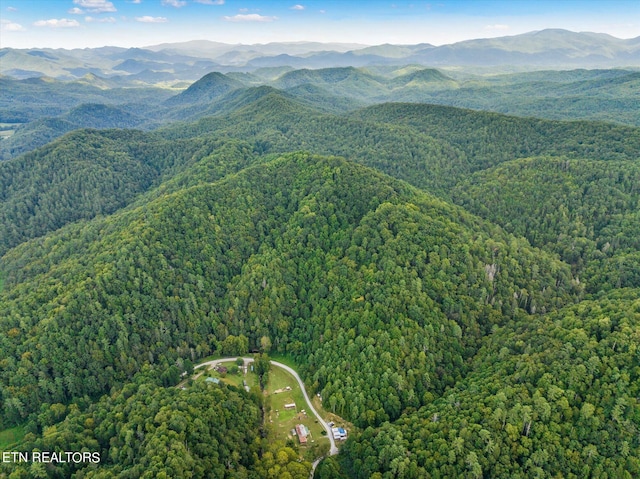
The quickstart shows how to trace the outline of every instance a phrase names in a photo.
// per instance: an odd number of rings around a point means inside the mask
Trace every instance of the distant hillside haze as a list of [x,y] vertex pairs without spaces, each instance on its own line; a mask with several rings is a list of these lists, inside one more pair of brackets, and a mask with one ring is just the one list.
[[109,77],[124,77],[138,75],[138,80],[152,83],[159,80],[195,80],[211,71],[250,71],[266,67],[289,66],[297,69],[354,66],[417,64],[428,66],[466,66],[536,68],[603,68],[640,66],[640,39],[620,39],[606,34],[583,32],[578,33],[559,29],[548,29],[512,36],[464,41],[448,45],[436,46],[426,43],[411,45],[385,45],[369,46],[352,43],[288,42],[247,45],[233,45],[203,40],[178,43],[168,43],[140,48],[119,48],[113,47],[76,50],[52,49],[21,49],[5,48],[0,51],[1,59],[0,74],[16,78],[47,76],[67,80],[79,78],[88,73]]
[[[152,130],[175,121],[191,122],[208,117],[222,117],[240,110],[266,96],[271,95],[303,109],[306,113],[344,115],[365,107],[387,102],[438,104],[521,116],[561,120],[593,120],[640,126],[640,72],[633,69],[580,69],[556,71],[546,70],[519,73],[487,74],[410,64],[366,67],[336,67],[317,69],[293,69],[289,67],[264,67],[251,72],[208,72],[193,82],[181,81],[170,86],[172,73],[145,70],[137,74],[104,78],[89,72],[78,80],[66,81],[46,77],[21,79],[0,78],[0,119],[5,137],[0,143],[0,160],[7,160],[33,150],[77,128],[134,128]],[[155,78],[159,83],[150,85],[145,82]]]

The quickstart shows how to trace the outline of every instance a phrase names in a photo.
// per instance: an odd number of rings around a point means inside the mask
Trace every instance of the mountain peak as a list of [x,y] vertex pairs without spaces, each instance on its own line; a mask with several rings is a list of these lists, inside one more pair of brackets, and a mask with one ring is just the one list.
[[210,72],[194,83],[183,92],[171,98],[164,103],[168,106],[173,106],[200,103],[207,103],[219,98],[235,89],[243,87],[243,85],[240,81],[233,79],[219,72]]

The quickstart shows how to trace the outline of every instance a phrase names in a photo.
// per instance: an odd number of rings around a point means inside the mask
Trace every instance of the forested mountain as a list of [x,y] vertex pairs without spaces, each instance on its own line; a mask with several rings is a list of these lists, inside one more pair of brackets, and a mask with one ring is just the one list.
[[382,91],[384,87],[378,79],[371,75],[361,70],[351,67],[345,68],[333,68],[317,70],[295,70],[284,74],[277,80],[275,86],[281,89],[286,89],[291,88],[305,84],[312,84],[331,89],[335,94],[343,96],[364,99],[370,97],[375,94]]
[[[622,194],[630,198],[620,203],[599,187],[589,209],[580,213],[579,220],[587,230],[605,231],[608,236],[589,236],[590,250],[608,249],[602,256],[612,270],[610,280],[617,285],[638,285],[635,270],[634,216],[637,209],[637,175],[632,162],[639,141],[637,129],[589,123],[568,123],[523,119],[441,107],[397,104],[366,109],[346,118],[313,112],[274,90],[266,89],[254,101],[241,95],[236,98],[237,105],[250,102],[229,116],[165,130],[160,135],[139,133],[124,136],[116,132],[90,132],[73,134],[42,150],[0,166],[4,184],[0,209],[3,219],[2,246],[7,248],[78,219],[112,212],[130,202],[136,195],[188,165],[212,155],[219,142],[190,139],[205,134],[220,138],[235,136],[248,140],[246,151],[273,153],[305,148],[325,154],[343,155],[456,201],[519,235],[524,235],[535,245],[557,252],[565,251],[564,258],[581,271],[584,265],[584,245],[578,247],[569,240],[584,237],[583,233],[557,238],[578,226],[566,225],[547,232],[533,221],[547,210],[557,215],[563,210],[550,202],[555,194],[559,202],[565,202],[566,187],[551,191],[536,190],[525,196],[526,188],[533,188],[546,178],[522,177],[527,170],[515,165],[504,175],[502,170],[484,170],[512,158],[540,155],[561,155],[567,158],[550,161],[559,173],[570,164],[577,168],[585,187],[595,179],[591,170],[599,169],[598,175],[624,182]],[[221,169],[214,167],[212,181],[253,161],[243,153],[239,164],[231,158]],[[511,187],[517,192],[524,208],[543,206],[543,213],[515,209],[508,191]],[[612,203],[606,214],[615,214],[604,225],[594,212],[603,207],[602,200]],[[71,150],[85,152],[72,166],[65,164]],[[501,184],[493,186],[488,177],[493,174],[502,175]],[[466,180],[475,171],[486,171],[478,179]],[[607,163],[577,161],[598,158],[608,159]],[[536,195],[549,201],[542,203],[528,201]],[[505,202],[501,208],[491,204],[489,198]],[[485,188],[477,191],[469,186],[470,180]],[[619,264],[620,254],[625,254],[626,265]],[[89,198],[78,205],[72,198]],[[539,235],[546,235],[547,241],[537,241]],[[522,226],[514,229],[512,225],[519,220]],[[541,167],[545,162],[539,159],[535,164]],[[578,205],[568,204],[573,212]],[[551,189],[556,181],[545,184]]]
[[406,66],[386,66],[330,68],[317,70],[282,68],[265,69],[251,73],[223,73],[216,71],[207,74],[192,84],[176,82],[170,90],[164,82],[155,87],[121,88],[116,80],[87,75],[80,80],[63,82],[47,78],[20,80],[0,78],[0,121],[4,130],[11,129],[14,134],[0,141],[0,159],[9,159],[39,147],[71,130],[83,127],[152,128],[178,120],[192,121],[209,116],[224,116],[270,92],[279,93],[319,112],[337,114],[351,112],[368,105],[391,102],[431,103],[558,120],[575,119],[599,120],[640,127],[640,111],[635,106],[640,100],[640,73],[632,70],[575,70],[560,72],[534,72],[503,75],[481,75],[453,70],[449,72],[414,65]]
[[564,68],[568,65],[593,67],[597,64],[604,65],[627,65],[637,62],[638,44],[636,39],[623,40],[604,34],[585,32],[575,33],[560,29],[546,29],[512,36],[462,41],[451,45],[446,45],[436,48],[426,48],[412,53],[405,63],[422,61],[437,65],[446,64],[481,65],[526,65],[530,67],[536,65],[545,65]]
[[0,165],[0,253],[28,239],[44,235],[74,221],[112,213],[132,202],[139,194],[197,162],[194,172],[205,171],[208,182],[245,167],[253,161],[253,151],[250,145],[231,141],[223,142],[204,138],[174,141],[162,140],[156,136],[133,130],[110,130],[106,131],[78,130],[34,152]]
[[[235,111],[225,116],[207,118],[195,123],[172,126],[154,133],[103,131],[90,131],[74,133],[37,151],[0,165],[2,228],[0,232],[0,251],[79,219],[110,213],[127,204],[139,193],[210,155],[221,159],[216,150],[225,139],[235,137],[246,144],[240,157],[224,152],[222,163],[212,166],[206,181],[213,181],[254,161],[251,155],[307,149],[323,154],[344,156],[426,189],[443,197],[460,199],[460,193],[451,189],[470,175],[514,158],[538,155],[560,155],[575,159],[602,159],[632,162],[640,145],[639,129],[594,123],[569,123],[517,118],[481,112],[426,105],[390,104],[364,109],[346,117],[321,113],[299,103],[295,98],[268,87],[233,92],[224,107]],[[635,200],[620,206],[620,213],[634,214]],[[626,189],[638,195],[634,176],[627,180]],[[70,151],[84,152],[69,165]],[[486,205],[487,192],[481,192],[478,199]],[[524,234],[535,246],[545,246],[528,235]],[[483,210],[473,207],[474,213],[484,215]],[[88,198],[79,203],[72,198]],[[578,163],[587,166],[595,163]]]
[[[315,478],[555,477],[630,478],[640,475],[640,322],[640,134],[634,102],[639,74],[630,70],[582,70],[484,75],[406,65],[380,65],[366,69],[354,67],[298,70],[279,67],[252,72],[212,73],[181,89],[119,89],[92,76],[82,82],[2,79],[3,132],[25,122],[0,144],[8,160],[0,163],[0,432],[13,426],[24,432],[10,450],[87,450],[100,452],[100,464],[0,464],[0,473],[12,477],[151,477],[308,478],[311,467],[294,441],[273,441],[260,393],[196,382],[185,390],[173,387],[205,357],[269,350],[295,364],[310,393],[321,395],[323,408],[349,422],[349,438],[338,455],[322,462]],[[190,44],[182,51],[104,50],[101,57],[130,71],[175,60],[200,68],[191,56],[204,45]],[[422,55],[435,47],[425,45],[368,49],[360,55]],[[423,103],[424,99],[535,116],[550,101],[558,104],[543,119]],[[228,50],[219,54],[237,59],[254,53]],[[612,119],[619,121],[565,121],[574,117]],[[278,55],[276,46],[264,46],[264,52]]]
[[137,104],[139,109],[142,105],[154,106],[177,93],[170,90],[142,86],[138,88],[120,88],[106,80],[104,84],[99,81],[98,77],[91,75],[76,81],[60,81],[45,77],[22,80],[0,77],[0,122],[24,123],[33,120],[61,115],[82,104],[97,104],[118,105]]
[[121,108],[102,104],[82,104],[56,118],[46,118],[33,121],[17,128],[14,134],[0,143],[0,159],[10,159],[44,145],[68,132],[82,128],[95,128],[99,129],[114,128],[134,128],[142,126],[150,127],[154,123],[148,119],[140,117]]
[[196,104],[206,104],[235,89],[240,88],[243,84],[218,72],[213,72],[206,75],[190,86],[183,92],[167,100],[164,105],[171,106],[176,106]]
[[493,111],[510,114],[552,119],[581,119],[609,121],[639,126],[640,120],[636,106],[639,94],[640,78],[638,71],[620,70],[591,71],[579,70],[563,72],[552,72],[505,75],[493,77],[470,78],[465,81],[449,81],[411,82],[405,87],[392,90],[385,99],[389,101],[422,102]]
[[0,161],[14,158],[23,153],[29,152],[73,130],[81,128],[153,128],[159,119],[149,116],[163,100],[175,95],[173,91],[157,88],[119,88],[112,85],[95,85],[93,81],[79,81],[65,82],[44,78],[19,81],[0,77],[0,124],[12,126],[13,134],[0,140]]
[[590,291],[633,286],[640,287],[640,166],[637,161],[600,161],[571,160],[559,158],[537,158],[509,162],[473,175],[455,187],[452,198],[467,209],[503,226],[516,235],[526,237],[533,245],[556,252],[578,272],[585,277]]
[[[199,355],[217,349],[215,344],[229,334],[245,334],[255,346],[262,336],[269,336],[277,351],[318,358],[317,380],[331,402],[329,383],[337,380],[326,366],[332,350],[349,340],[348,330],[359,331],[358,317],[371,314],[371,344],[367,344],[367,334],[357,334],[366,364],[377,364],[373,343],[409,337],[428,326],[427,349],[438,350],[437,343],[451,347],[450,360],[462,366],[463,358],[472,353],[481,334],[504,314],[549,309],[576,298],[580,291],[564,265],[452,207],[352,163],[301,155],[281,159],[240,172],[237,177],[184,189],[118,215],[66,228],[43,240],[26,242],[3,257],[2,327],[6,336],[21,339],[3,344],[4,359],[21,356],[26,359],[5,367],[5,416],[14,420],[23,418],[43,401],[53,403],[98,393],[129,377],[153,356],[152,363],[170,361],[196,350]],[[428,390],[440,391],[455,379],[447,374],[417,383],[415,394],[391,400],[372,387],[368,403],[377,404],[353,416],[365,424],[396,417],[409,400],[421,404]],[[428,370],[435,370],[435,358],[402,358],[421,352],[422,348],[396,349],[382,370],[397,371],[401,363],[423,363]],[[82,331],[82,341],[74,346],[56,340],[63,330],[69,338],[72,330]],[[400,337],[378,338],[393,316]],[[518,271],[530,270],[533,262],[539,272],[525,280]],[[418,250],[429,262],[411,265]],[[54,385],[55,376],[66,375],[67,384]],[[400,282],[406,283],[408,291],[394,291]],[[461,281],[460,272],[467,269],[468,280]],[[86,278],[79,283],[62,278]],[[130,351],[125,358],[117,350]],[[325,323],[332,316],[335,325]]]
[[590,122],[562,122],[518,118],[502,115],[431,105],[401,104],[385,104],[358,110],[345,116],[320,114],[276,91],[224,117],[204,119],[193,124],[172,126],[162,130],[163,137],[183,138],[207,134],[224,135],[242,139],[255,138],[263,152],[282,152],[298,149],[311,149],[319,153],[345,156],[448,198],[452,186],[469,174],[512,159],[540,155],[560,155],[572,158],[603,159],[635,159],[640,145],[640,129]]
[[391,85],[394,89],[394,94],[400,88],[410,88],[415,91],[421,88],[428,87],[432,90],[437,89],[457,89],[458,86],[454,80],[436,69],[429,68],[427,69],[421,69],[402,74],[392,77]]
[[343,462],[350,478],[381,477],[523,477],[634,477],[640,474],[639,403],[640,371],[637,358],[640,335],[640,301],[637,289],[618,292],[614,295],[568,307],[543,317],[527,318],[495,331],[487,340],[471,365],[471,371],[466,378],[436,401],[394,423],[367,429],[358,441],[347,443]]

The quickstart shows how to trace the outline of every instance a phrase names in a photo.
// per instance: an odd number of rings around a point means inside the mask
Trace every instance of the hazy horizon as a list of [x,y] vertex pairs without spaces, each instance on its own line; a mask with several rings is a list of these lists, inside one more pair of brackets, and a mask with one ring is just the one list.
[[427,43],[441,45],[472,39],[510,36],[552,28],[581,32],[603,33],[622,39],[640,37],[640,2],[628,0],[614,0],[607,2],[585,0],[547,1],[465,0],[430,2],[347,2],[321,0],[297,3],[293,1],[152,0],[7,0],[2,2],[0,46],[16,48],[92,48],[105,46],[138,47],[169,43],[203,40],[232,44],[263,44],[277,42],[355,43],[365,45]]

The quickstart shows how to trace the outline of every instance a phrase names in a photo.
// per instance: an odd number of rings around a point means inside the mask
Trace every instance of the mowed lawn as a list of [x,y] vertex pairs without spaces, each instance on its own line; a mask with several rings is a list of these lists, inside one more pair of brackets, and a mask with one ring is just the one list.
[[10,428],[0,431],[0,451],[6,451],[8,446],[10,446],[14,444],[23,438],[25,434],[25,432],[23,428],[19,426]]
[[[308,447],[323,444],[329,444],[328,438],[323,434],[324,430],[313,413],[309,409],[301,390],[295,378],[281,368],[275,366],[271,366],[266,392],[270,402],[269,420],[277,440],[293,439],[298,444],[298,436],[292,436],[291,431],[298,424],[304,424],[310,431],[308,438]],[[295,409],[286,410],[284,406],[293,403],[297,404]],[[291,390],[285,390],[288,386]],[[306,414],[301,411],[305,410]]]

